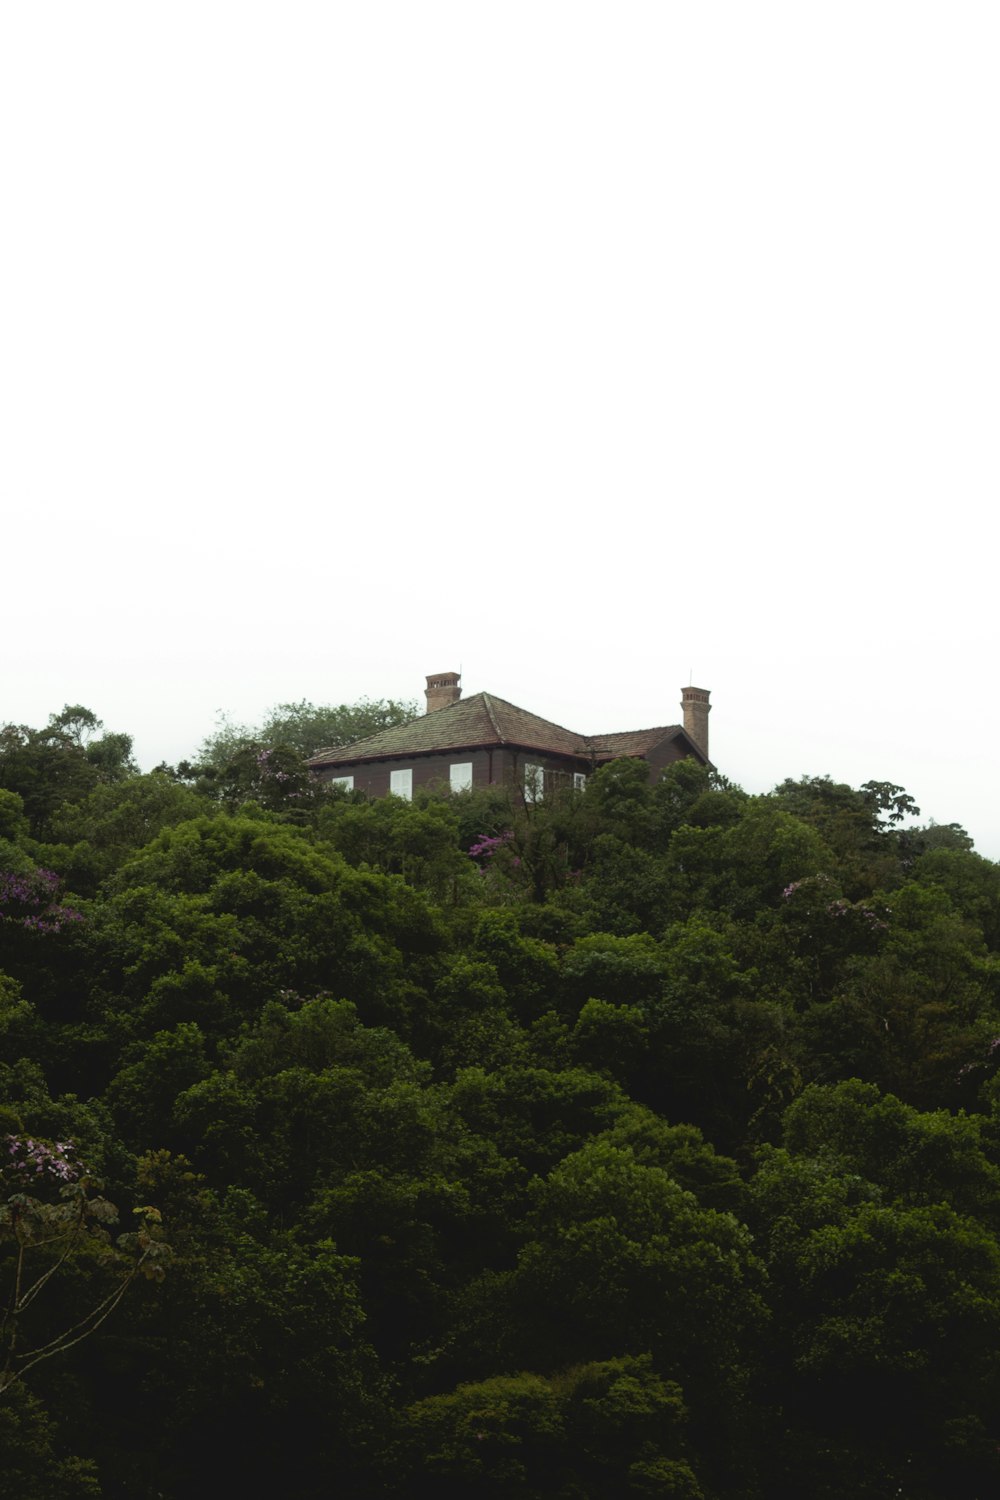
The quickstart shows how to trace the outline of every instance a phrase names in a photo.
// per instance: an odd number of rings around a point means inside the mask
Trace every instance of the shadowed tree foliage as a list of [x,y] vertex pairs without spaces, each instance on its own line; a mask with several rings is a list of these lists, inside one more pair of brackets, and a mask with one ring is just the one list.
[[216,730],[203,742],[197,759],[200,765],[222,771],[240,750],[287,748],[304,760],[324,749],[339,748],[414,718],[418,711],[416,703],[409,700],[362,700],[354,704],[320,705],[302,701],[275,705],[258,725],[237,724],[225,715],[220,715]]
[[[681,1497],[685,1500],[980,1500],[1000,1491],[1000,874],[954,825],[905,828],[917,809],[900,786],[805,777],[754,797],[688,760],[653,782],[639,760],[602,766],[579,788],[523,808],[507,789],[373,801],[316,783],[303,757],[407,716],[413,705],[281,706],[252,731],[223,723],[198,766],[138,774],[124,736],[106,735],[90,711],[71,706],[40,731],[10,725],[0,733],[0,1147],[20,1179],[6,1196],[0,1272],[36,1265],[6,1308],[25,1329],[16,1351],[52,1348],[0,1400],[3,1485],[20,1496],[181,1500],[232,1492],[411,1500],[432,1496]],[[173,1257],[162,1286],[134,1277],[122,1306],[95,1323],[125,1264],[126,1213],[156,1204]],[[124,1206],[121,1226],[80,1219],[80,1240],[63,1262],[55,1235],[80,1191],[45,1175],[69,1143],[105,1182],[82,1198]]]
[[132,740],[127,734],[97,733],[104,726],[92,711],[79,706],[67,706],[61,713],[52,715],[46,728],[38,730],[11,724],[0,726],[0,787],[19,796],[33,837],[49,837],[53,816],[65,805],[80,803],[97,785],[121,782],[137,771],[132,756]]

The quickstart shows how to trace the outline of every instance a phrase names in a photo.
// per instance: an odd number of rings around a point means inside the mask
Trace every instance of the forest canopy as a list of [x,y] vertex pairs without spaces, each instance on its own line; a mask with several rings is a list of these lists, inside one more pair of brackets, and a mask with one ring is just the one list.
[[275,1493],[299,1497],[682,1497],[686,1500],[982,1499],[1000,1490],[1000,876],[958,824],[924,825],[907,789],[874,779],[855,789],[820,775],[785,780],[758,797],[689,759],[651,784],[642,761],[614,761],[577,788],[526,807],[506,788],[373,801],[313,779],[305,758],[410,716],[413,705],[382,702],[334,707],[282,704],[259,727],[221,724],[189,762],[141,773],[128,734],[108,732],[91,709],[69,706],[42,727],[0,728],[0,1279],[0,1466],[19,1500]]

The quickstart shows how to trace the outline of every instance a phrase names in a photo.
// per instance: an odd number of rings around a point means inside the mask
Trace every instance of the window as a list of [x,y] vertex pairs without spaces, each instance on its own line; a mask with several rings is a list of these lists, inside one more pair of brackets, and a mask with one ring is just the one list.
[[586,773],[573,772],[573,785],[575,791],[581,791],[585,790],[587,779]]
[[473,783],[473,763],[458,763],[450,765],[450,789],[453,793],[471,790]]
[[352,774],[347,776],[335,777],[330,779],[331,785],[340,787],[349,792],[354,790],[354,778]]
[[544,768],[536,764],[526,763],[524,769],[524,784],[525,800],[530,803],[536,803],[542,801],[544,794]]
[[412,768],[397,770],[392,770],[390,774],[390,792],[406,800],[412,800]]

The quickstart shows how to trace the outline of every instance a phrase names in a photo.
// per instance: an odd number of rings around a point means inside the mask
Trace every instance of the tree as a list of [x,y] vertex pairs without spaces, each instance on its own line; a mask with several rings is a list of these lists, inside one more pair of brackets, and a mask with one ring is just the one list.
[[[136,1229],[113,1240],[106,1226],[117,1222],[118,1209],[100,1194],[97,1183],[78,1159],[72,1142],[47,1142],[25,1135],[8,1135],[3,1142],[4,1202],[0,1203],[0,1248],[9,1286],[0,1322],[0,1399],[36,1365],[64,1354],[97,1331],[116,1308],[138,1274],[161,1278],[171,1252],[159,1234],[159,1211],[149,1206],[134,1210],[138,1220]],[[34,1337],[28,1331],[36,1300],[49,1290],[54,1278],[80,1260],[94,1262],[111,1282],[110,1290],[90,1292],[83,1311],[77,1306],[53,1328],[51,1324]]]
[[1000,1231],[1000,1170],[983,1148],[981,1120],[945,1110],[921,1111],[870,1084],[852,1079],[833,1085],[809,1085],[787,1110],[783,1122],[784,1142],[795,1156],[824,1161],[846,1174],[854,1174],[877,1187],[889,1200],[920,1206],[942,1202]]
[[305,700],[277,705],[269,710],[262,722],[257,726],[236,724],[224,714],[220,716],[216,730],[203,741],[198,757],[200,764],[222,770],[240,750],[250,747],[273,749],[283,746],[292,750],[303,760],[321,750],[346,745],[417,717],[417,704],[409,700],[362,699],[353,704],[317,705]]
[[667,766],[652,791],[656,838],[664,844],[673,832],[683,824],[704,827],[738,821],[750,799],[737,785],[688,756]]
[[390,796],[372,801],[329,800],[317,817],[317,832],[344,856],[350,864],[401,877],[409,884],[429,890],[440,897],[453,894],[458,878],[473,879],[470,862],[458,847],[457,820],[450,801],[423,796],[413,802]]
[[915,857],[934,850],[970,851],[974,850],[974,842],[963,826],[955,822],[939,825],[932,818],[927,825],[908,829],[905,836],[905,846]]
[[132,758],[132,741],[129,735],[109,733],[96,737],[103,724],[91,710],[75,704],[50,717],[48,725],[42,730],[7,723],[0,730],[0,787],[19,794],[34,838],[48,837],[51,819],[63,804],[79,802],[98,784],[124,780],[138,771]]
[[14,1384],[0,1401],[0,1470],[7,1493],[18,1500],[101,1500],[102,1492],[96,1466],[91,1460],[63,1453],[57,1426],[40,1401],[22,1384]]
[[4,845],[16,845],[22,842],[28,834],[28,824],[24,812],[23,799],[15,792],[0,788],[0,854]]
[[648,1355],[582,1364],[555,1376],[520,1373],[460,1385],[454,1391],[424,1399],[408,1408],[406,1442],[411,1494],[461,1499],[472,1494],[497,1500],[515,1494],[527,1500],[565,1500],[584,1495],[590,1500],[616,1500],[620,1497],[661,1497],[665,1500],[701,1500],[703,1493],[690,1463],[683,1434],[687,1416],[680,1387],[657,1374]]
[[946,1495],[971,1500],[995,1490],[998,1478],[996,1405],[1000,1384],[1000,1254],[996,1241],[1000,1176],[981,1143],[979,1123],[941,1111],[926,1115],[856,1079],[834,1086],[808,1088],[787,1112],[784,1148],[763,1147],[750,1186],[750,1224],[767,1271],[774,1323],[767,1364],[774,1412],[782,1414],[771,1444],[776,1461],[766,1492],[784,1497],[818,1493],[832,1500],[847,1493],[876,1497],[900,1492],[927,1500]]
[[938,886],[947,892],[955,909],[965,918],[978,924],[987,945],[993,953],[1000,951],[1000,866],[975,853],[971,848],[964,848],[944,842],[932,842],[914,863],[911,878],[920,885]]
[[999,1478],[996,1411],[1000,1385],[1000,1256],[993,1231],[941,1203],[917,1207],[883,1199],[877,1186],[826,1161],[766,1152],[752,1190],[764,1220],[757,1242],[766,1264],[774,1325],[767,1363],[773,1408],[781,1416],[771,1441],[767,1493],[783,1498],[818,1493],[833,1500],[847,1493],[876,1497],[902,1493],[926,1500],[947,1495],[969,1500],[994,1492]]
[[885,781],[869,781],[862,784],[861,791],[871,807],[875,809],[882,824],[898,825],[904,818],[920,816],[920,809],[913,799],[901,786]]
[[59,862],[60,872],[78,894],[92,894],[101,881],[152,840],[161,829],[204,814],[206,804],[194,791],[177,783],[161,770],[97,785],[82,801],[64,805],[54,816],[50,833],[57,848],[46,848],[46,856]]
[[748,1379],[755,1360],[755,1344],[765,1317],[762,1272],[747,1230],[730,1215],[704,1208],[661,1168],[637,1162],[632,1152],[599,1138],[570,1153],[543,1179],[532,1183],[526,1236],[513,1270],[484,1275],[459,1304],[464,1320],[454,1334],[470,1365],[482,1367],[485,1358],[502,1369],[558,1369],[585,1361],[652,1354],[652,1366],[661,1377],[681,1382],[690,1409],[694,1444],[719,1482],[729,1465],[743,1462]]
[[859,790],[823,777],[803,777],[797,782],[787,779],[773,790],[769,800],[817,830],[838,863],[827,871],[837,875],[852,901],[898,879],[901,845],[898,837],[892,830],[903,817],[920,813],[906,791],[892,783],[869,781]]
[[383,1496],[382,1470],[389,1457],[391,1429],[384,1410],[384,1385],[367,1338],[365,1313],[357,1287],[357,1262],[298,1230],[284,1229],[250,1191],[229,1184],[214,1191],[184,1158],[162,1151],[139,1161],[141,1190],[158,1199],[170,1221],[175,1254],[169,1275],[153,1297],[143,1286],[130,1304],[130,1329],[101,1340],[106,1359],[88,1393],[99,1402],[102,1474],[108,1473],[108,1493],[204,1500],[224,1493],[293,1495],[304,1500],[321,1500],[330,1493],[331,1474],[346,1494]]
[[424,896],[397,879],[350,869],[332,848],[317,846],[306,833],[258,810],[252,815],[204,817],[166,829],[109,881],[104,897],[91,913],[83,938],[92,967],[94,1004],[121,1039],[173,1029],[179,1022],[195,1021],[210,1040],[232,1034],[269,999],[288,989],[307,995],[330,991],[356,1001],[366,1019],[392,1018],[403,1025],[403,1002],[424,970],[431,978],[444,940],[443,924]]

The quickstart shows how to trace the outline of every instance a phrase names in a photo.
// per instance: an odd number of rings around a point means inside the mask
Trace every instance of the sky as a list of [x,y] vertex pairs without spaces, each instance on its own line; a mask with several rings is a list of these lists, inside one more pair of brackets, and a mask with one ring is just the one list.
[[1000,315],[999,10],[994,3],[590,3],[586,0],[337,3],[177,0],[169,6],[55,0],[0,9],[0,571],[5,627],[0,655],[0,720],[39,725],[66,703],[82,703],[133,738],[143,767],[191,756],[222,713],[253,724],[278,702],[421,697],[426,673],[461,669],[466,694],[484,689],[586,734],[678,722],[682,684],[712,690],[711,756],[723,773],[755,793],[802,774],[903,784],[930,820],[963,823],[987,857],[1000,860],[996,595]]

